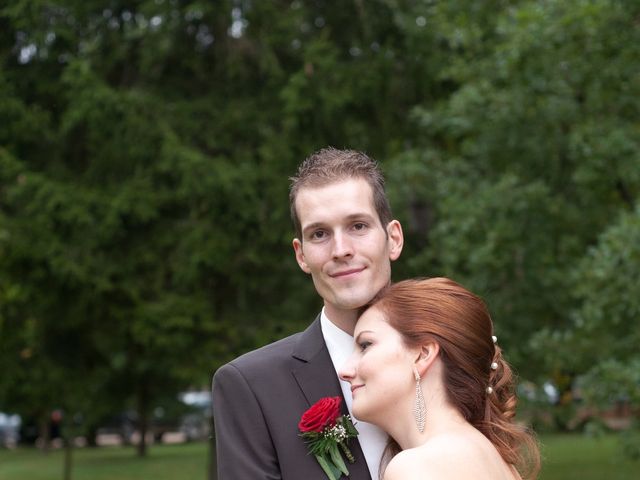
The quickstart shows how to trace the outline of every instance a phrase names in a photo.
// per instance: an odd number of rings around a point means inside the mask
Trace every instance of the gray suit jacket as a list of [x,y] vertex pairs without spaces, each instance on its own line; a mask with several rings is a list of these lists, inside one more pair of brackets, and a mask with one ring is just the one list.
[[[306,330],[246,354],[219,368],[213,377],[213,407],[216,443],[218,480],[276,480],[326,480],[326,476],[299,435],[298,423],[303,412],[322,397],[342,396],[338,379],[323,338],[318,317]],[[357,439],[351,439],[349,445],[356,459],[354,464],[347,464],[351,480],[371,480],[365,459]],[[343,413],[348,413],[343,400]]]

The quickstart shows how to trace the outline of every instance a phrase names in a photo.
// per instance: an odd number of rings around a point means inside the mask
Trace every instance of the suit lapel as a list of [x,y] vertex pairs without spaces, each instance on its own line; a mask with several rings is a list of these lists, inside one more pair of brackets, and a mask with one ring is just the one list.
[[[310,407],[322,397],[340,396],[343,400],[342,405],[342,414],[348,413],[338,378],[323,338],[319,315],[312,324],[302,333],[292,354],[293,358],[297,360],[296,365],[292,372]],[[357,438],[350,442],[350,448],[356,459],[356,463],[348,465],[351,479],[370,479],[370,474],[359,443]]]
[[299,361],[292,372],[310,406],[322,397],[342,396],[340,385],[322,335],[319,316],[302,334],[293,353],[293,357]]

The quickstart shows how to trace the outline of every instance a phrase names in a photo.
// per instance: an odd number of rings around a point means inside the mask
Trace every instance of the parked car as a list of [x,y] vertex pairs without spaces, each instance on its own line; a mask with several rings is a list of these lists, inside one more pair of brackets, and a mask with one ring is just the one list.
[[[156,442],[162,442],[167,433],[181,433],[186,441],[203,440],[209,437],[211,429],[211,402],[210,393],[206,391],[191,391],[182,393],[176,398],[168,398],[159,402],[153,410],[149,420],[148,431]],[[122,443],[128,444],[134,442],[139,429],[139,422],[137,412],[131,410],[116,414],[104,419],[97,430],[97,436],[116,435]]]
[[132,411],[125,411],[105,418],[96,432],[96,436],[114,435],[118,437],[121,443],[126,444],[132,443],[132,437],[137,428],[137,414]]
[[19,415],[0,412],[0,447],[8,448],[12,448],[16,446],[20,438],[21,417]]
[[184,404],[190,407],[191,411],[183,416],[180,423],[180,431],[184,434],[187,441],[204,440],[208,438],[211,433],[212,417],[212,412],[211,391],[192,391],[182,393],[179,397]]

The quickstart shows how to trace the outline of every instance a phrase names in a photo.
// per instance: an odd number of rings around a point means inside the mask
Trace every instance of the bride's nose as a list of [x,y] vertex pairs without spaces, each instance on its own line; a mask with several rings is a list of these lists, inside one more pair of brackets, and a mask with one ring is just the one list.
[[338,375],[341,380],[351,383],[355,376],[355,360],[352,354],[347,360],[338,371]]

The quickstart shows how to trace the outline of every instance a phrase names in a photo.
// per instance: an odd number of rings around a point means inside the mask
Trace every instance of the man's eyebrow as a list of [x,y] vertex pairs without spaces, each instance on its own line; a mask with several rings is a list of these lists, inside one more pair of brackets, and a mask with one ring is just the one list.
[[[346,221],[351,222],[351,221],[365,219],[370,221],[375,220],[375,217],[371,214],[367,212],[358,212],[347,215],[345,218]],[[326,222],[315,222],[307,225],[303,227],[302,231],[304,232],[318,228],[322,228],[326,226]]]
[[315,222],[308,225],[307,225],[302,229],[303,233],[308,231],[311,230],[324,227],[326,225],[322,222]]
[[360,219],[365,219],[370,220],[375,218],[373,215],[367,212],[360,212],[358,213],[354,213],[346,216],[345,218],[350,221]]

